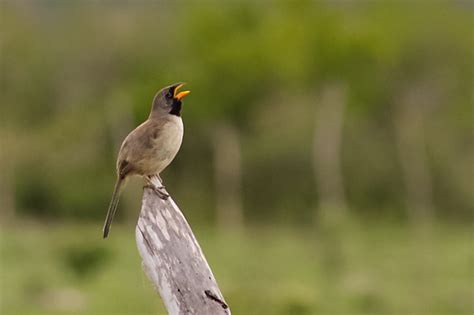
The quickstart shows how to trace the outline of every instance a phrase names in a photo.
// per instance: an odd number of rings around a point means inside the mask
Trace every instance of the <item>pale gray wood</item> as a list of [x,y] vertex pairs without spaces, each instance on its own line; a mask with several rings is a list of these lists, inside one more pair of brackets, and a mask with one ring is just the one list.
[[[151,188],[145,188],[142,202],[142,206],[136,228],[136,240],[138,249],[143,261],[143,268],[159,293],[169,314],[197,314],[201,315],[226,314],[231,314],[201,249],[190,227],[182,213],[170,196],[167,200],[161,199]],[[157,187],[161,186],[158,178],[154,177],[152,181]]]

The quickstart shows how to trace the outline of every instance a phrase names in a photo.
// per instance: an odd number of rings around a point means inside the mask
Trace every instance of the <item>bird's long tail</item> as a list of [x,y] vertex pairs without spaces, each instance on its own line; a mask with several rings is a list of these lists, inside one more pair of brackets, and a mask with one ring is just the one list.
[[119,176],[117,179],[110,204],[108,210],[106,218],[103,229],[103,238],[107,238],[110,228],[112,222],[118,205],[119,199],[121,192],[122,185],[125,179]]

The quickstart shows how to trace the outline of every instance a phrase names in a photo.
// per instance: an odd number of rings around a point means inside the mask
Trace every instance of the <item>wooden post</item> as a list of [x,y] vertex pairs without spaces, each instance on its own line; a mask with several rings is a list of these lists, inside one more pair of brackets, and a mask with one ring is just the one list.
[[[146,187],[143,197],[141,210],[136,228],[136,240],[138,249],[143,261],[143,268],[159,293],[169,314],[204,314],[208,315],[219,314],[231,314],[230,310],[221,293],[212,272],[196,239],[190,227],[182,213],[170,196],[166,201],[162,199],[152,190]],[[157,187],[161,186],[158,178],[154,177],[152,181]]]

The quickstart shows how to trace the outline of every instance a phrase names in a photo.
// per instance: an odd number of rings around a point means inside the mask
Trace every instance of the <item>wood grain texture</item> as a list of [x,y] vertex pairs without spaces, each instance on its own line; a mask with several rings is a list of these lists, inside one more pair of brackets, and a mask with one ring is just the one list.
[[[143,261],[143,267],[148,277],[152,282],[159,293],[169,314],[201,314],[205,315],[222,314],[231,314],[230,310],[225,301],[202,251],[190,227],[182,213],[171,197],[166,200],[162,199],[148,187],[144,192],[141,210],[136,228],[136,240],[138,249]],[[157,186],[161,185],[158,179],[154,177],[152,181]]]

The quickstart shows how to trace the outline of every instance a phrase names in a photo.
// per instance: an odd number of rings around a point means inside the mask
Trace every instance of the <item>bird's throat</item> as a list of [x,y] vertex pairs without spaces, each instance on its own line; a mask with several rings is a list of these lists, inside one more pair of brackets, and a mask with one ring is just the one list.
[[174,101],[171,107],[171,111],[169,113],[173,115],[180,116],[180,113],[182,105],[181,101]]

